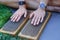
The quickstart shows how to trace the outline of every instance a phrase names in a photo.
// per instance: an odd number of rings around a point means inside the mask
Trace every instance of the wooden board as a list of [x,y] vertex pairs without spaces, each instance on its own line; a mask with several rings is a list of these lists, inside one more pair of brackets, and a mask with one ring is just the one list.
[[28,38],[29,39],[34,40],[38,40],[38,38],[44,28],[47,23],[48,19],[50,18],[51,14],[52,13],[48,12],[43,23],[40,23],[40,25],[36,26],[31,25],[30,21],[31,23],[31,20],[29,20],[21,31],[18,35],[20,37]]
[[[27,18],[23,18],[23,16],[19,22],[11,22],[10,20],[1,28],[0,32],[9,34],[14,35],[16,35],[18,33],[28,20],[29,18],[29,16],[25,17]],[[31,11],[28,11],[29,14]]]
[[46,10],[49,11],[60,12],[60,7],[54,6],[47,6]]
[[60,12],[60,0],[49,0],[48,5],[46,9],[46,10],[51,11]]
[[48,5],[51,6],[60,6],[60,0],[49,0]]

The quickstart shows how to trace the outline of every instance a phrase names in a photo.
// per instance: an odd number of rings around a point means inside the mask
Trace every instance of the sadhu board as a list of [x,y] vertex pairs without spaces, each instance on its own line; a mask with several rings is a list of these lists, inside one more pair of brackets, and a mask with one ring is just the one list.
[[[23,16],[19,22],[11,22],[11,20],[8,21],[0,30],[0,32],[7,34],[16,35],[23,27],[28,20],[29,19],[28,15],[25,19]],[[28,11],[29,14],[31,11]]]
[[37,26],[35,26],[31,25],[31,20],[29,20],[23,28],[18,35],[20,37],[26,38],[32,40],[38,40],[39,37],[43,30],[49,19],[51,15],[51,14],[52,13],[48,12],[45,17],[43,23],[41,23]]

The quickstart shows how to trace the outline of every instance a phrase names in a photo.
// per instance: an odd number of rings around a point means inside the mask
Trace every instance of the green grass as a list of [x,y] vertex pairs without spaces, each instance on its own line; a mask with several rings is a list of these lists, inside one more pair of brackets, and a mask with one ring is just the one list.
[[0,4],[0,27],[1,29],[6,22],[7,22],[11,15],[12,15],[11,10],[10,8],[4,5]]

